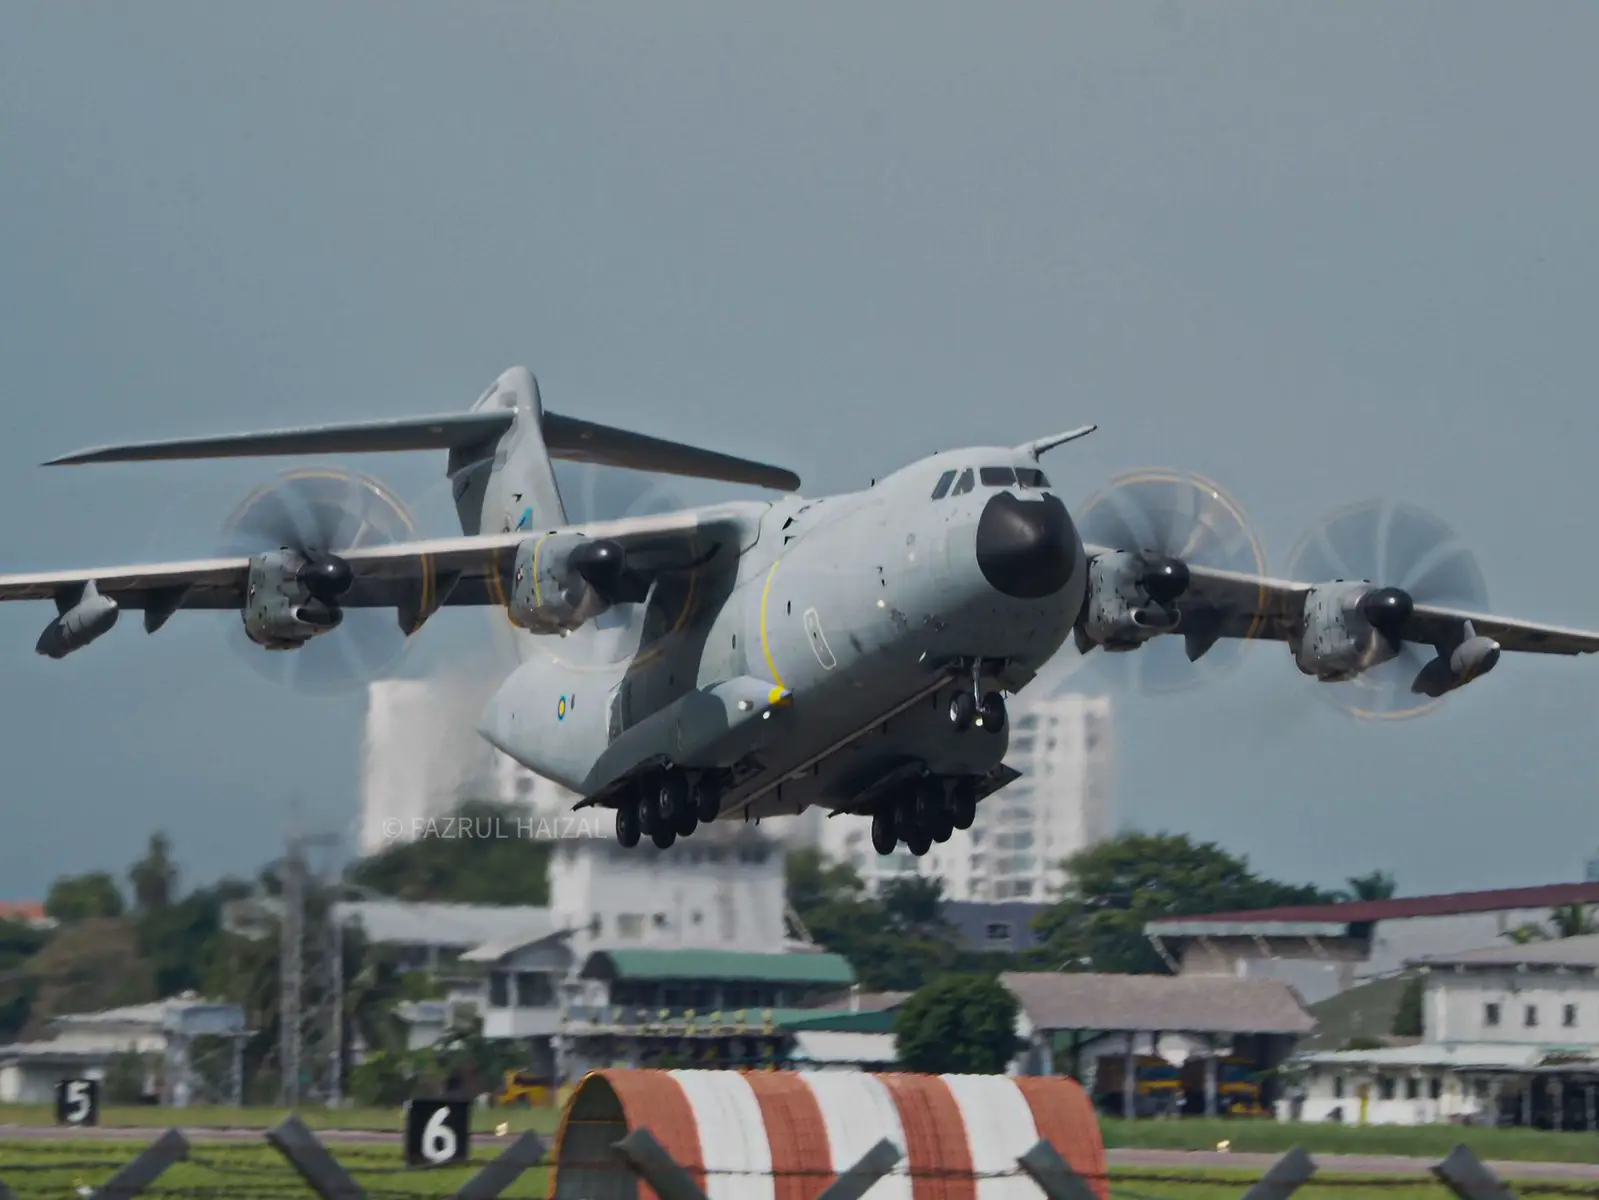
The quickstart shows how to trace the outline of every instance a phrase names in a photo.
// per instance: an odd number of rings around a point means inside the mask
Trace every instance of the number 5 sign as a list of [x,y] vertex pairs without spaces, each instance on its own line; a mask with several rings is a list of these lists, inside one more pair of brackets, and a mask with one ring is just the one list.
[[58,1125],[93,1126],[98,1124],[100,1093],[100,1084],[97,1080],[79,1079],[59,1081],[56,1088],[56,1116]]
[[436,1166],[467,1161],[469,1151],[470,1123],[470,1103],[462,1100],[413,1099],[406,1104],[405,1145],[407,1163],[414,1166]]

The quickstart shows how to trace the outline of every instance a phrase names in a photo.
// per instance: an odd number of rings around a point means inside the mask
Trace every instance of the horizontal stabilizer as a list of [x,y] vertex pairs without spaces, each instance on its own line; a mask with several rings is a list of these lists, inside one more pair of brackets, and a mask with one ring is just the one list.
[[469,412],[288,429],[262,432],[178,439],[91,448],[48,461],[43,466],[97,463],[308,455],[448,449],[467,446],[500,436],[516,418],[511,411],[475,411]]
[[[47,461],[45,466],[225,458],[346,454],[464,448],[491,444],[509,429],[519,414],[513,410],[497,409],[438,415],[95,447]],[[795,492],[801,483],[796,474],[776,466],[549,412],[542,414],[543,436],[550,458],[626,468],[641,471],[731,482]]]
[[546,412],[543,418],[543,434],[549,454],[553,458],[680,476],[739,483],[785,491],[796,491],[801,484],[797,474],[775,466],[583,420]]

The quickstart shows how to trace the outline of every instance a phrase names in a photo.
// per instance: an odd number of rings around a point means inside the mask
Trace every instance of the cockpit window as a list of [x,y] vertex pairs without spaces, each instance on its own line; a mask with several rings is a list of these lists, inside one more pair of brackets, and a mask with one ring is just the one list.
[[980,470],[980,481],[984,487],[995,487],[1014,486],[1016,482],[1016,473],[1011,467],[985,467]]
[[951,485],[955,479],[957,473],[953,470],[948,470],[940,477],[932,493],[931,498],[936,501],[941,499],[949,492]]
[[1049,481],[1041,470],[1034,468],[1017,468],[1016,473],[1018,482],[1022,487],[1037,489],[1044,489],[1050,487]]
[[967,468],[961,474],[953,489],[952,494],[958,496],[972,491],[975,485],[974,475],[971,469]]

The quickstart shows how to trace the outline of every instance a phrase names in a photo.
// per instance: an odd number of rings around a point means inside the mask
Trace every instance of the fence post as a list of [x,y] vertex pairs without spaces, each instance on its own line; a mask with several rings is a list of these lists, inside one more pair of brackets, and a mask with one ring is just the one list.
[[3,1180],[0,1180],[0,1200],[16,1200],[15,1193],[5,1184]]
[[1467,1147],[1462,1144],[1456,1146],[1443,1161],[1431,1168],[1432,1173],[1461,1200],[1516,1200],[1515,1194]]
[[265,1134],[266,1140],[285,1157],[310,1188],[326,1200],[365,1200],[365,1192],[296,1115],[292,1113]]
[[816,1198],[816,1200],[860,1200],[871,1187],[891,1171],[901,1158],[901,1151],[885,1137],[878,1142]]
[[1047,1140],[1041,1139],[1017,1160],[1019,1166],[1046,1194],[1050,1200],[1099,1200],[1098,1196],[1085,1180],[1076,1172]]
[[170,1129],[92,1194],[92,1200],[128,1200],[150,1186],[170,1166],[187,1158],[190,1145],[178,1129]]
[[456,1200],[497,1200],[501,1193],[527,1171],[541,1162],[546,1152],[545,1144],[536,1133],[526,1132],[471,1178],[456,1194]]
[[1283,1200],[1311,1179],[1317,1171],[1316,1163],[1302,1147],[1296,1145],[1275,1162],[1267,1171],[1245,1194],[1242,1200]]
[[671,1156],[646,1127],[633,1130],[614,1146],[655,1191],[661,1200],[708,1200],[689,1175]]

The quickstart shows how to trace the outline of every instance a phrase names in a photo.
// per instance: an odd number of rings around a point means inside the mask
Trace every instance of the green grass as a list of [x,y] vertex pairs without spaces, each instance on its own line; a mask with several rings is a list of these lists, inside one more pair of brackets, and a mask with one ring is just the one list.
[[1456,1145],[1465,1144],[1483,1160],[1599,1163],[1599,1134],[1583,1132],[1553,1132],[1520,1128],[1497,1128],[1444,1125],[1422,1126],[1353,1126],[1328,1123],[1284,1123],[1266,1119],[1237,1118],[1212,1120],[1198,1119],[1128,1121],[1102,1118],[1101,1125],[1106,1149],[1137,1148],[1142,1149],[1209,1150],[1225,1139],[1234,1153],[1283,1153],[1298,1144],[1313,1154],[1363,1154],[1394,1155],[1440,1160]]
[[[1177,1170],[1173,1171],[1113,1168],[1109,1171],[1111,1200],[1240,1200],[1249,1187],[1260,1179],[1259,1173],[1218,1169]],[[1293,1200],[1455,1200],[1454,1194],[1440,1183],[1427,1179],[1319,1173],[1312,1182],[1292,1193]],[[1519,1198],[1539,1195],[1573,1197],[1599,1195],[1595,1185],[1578,1181],[1516,1181],[1513,1176],[1505,1181]]]
[[[167,1198],[248,1197],[252,1200],[311,1197],[315,1195],[277,1152],[267,1145],[193,1145],[189,1161],[172,1166],[142,1195],[153,1200]],[[137,1146],[116,1142],[12,1141],[0,1141],[0,1177],[20,1200],[68,1200],[104,1183],[137,1153]],[[446,1197],[452,1195],[478,1170],[504,1146],[487,1137],[473,1146],[472,1163],[459,1168],[407,1169],[393,1146],[349,1145],[334,1147],[334,1156],[373,1200],[389,1197]],[[501,1194],[509,1200],[542,1200],[549,1190],[546,1168],[530,1170]]]
[[[277,1108],[194,1107],[177,1109],[154,1106],[103,1107],[100,1122],[103,1127],[147,1128],[158,1130],[173,1126],[194,1129],[212,1128],[266,1129],[279,1123],[289,1110]],[[298,1111],[306,1126],[318,1130],[392,1131],[398,1134],[403,1128],[402,1109],[349,1108],[334,1110],[309,1107]],[[474,1111],[473,1125],[476,1130],[492,1130],[503,1122],[514,1132],[532,1131],[553,1135],[560,1114],[554,1108],[536,1109],[518,1107],[500,1110],[490,1109]],[[0,1125],[29,1126],[55,1125],[56,1119],[53,1105],[0,1105]]]

